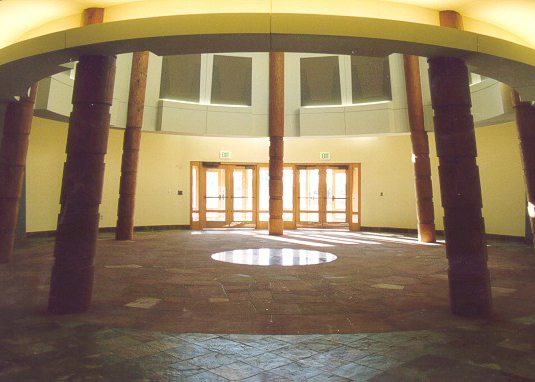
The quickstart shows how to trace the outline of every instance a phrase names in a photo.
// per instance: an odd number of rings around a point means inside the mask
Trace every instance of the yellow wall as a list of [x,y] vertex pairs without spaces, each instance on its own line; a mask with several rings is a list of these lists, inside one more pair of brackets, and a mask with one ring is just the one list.
[[489,233],[520,236],[525,236],[525,186],[515,122],[501,125],[478,129],[476,136],[478,147],[478,161],[481,179],[483,200],[483,214],[485,218],[486,230]]
[[[393,136],[349,138],[286,138],[285,143],[285,160],[290,163],[319,162],[319,152],[331,151],[332,163],[362,163],[362,222],[363,226],[410,228],[416,228],[414,188],[409,136]],[[135,225],[139,226],[189,224],[189,161],[219,161],[220,150],[231,150],[231,162],[268,162],[268,138],[225,138],[191,137],[150,133],[144,133],[142,137],[138,182]],[[487,233],[524,236],[524,186],[514,123],[476,129],[486,226]],[[67,129],[67,124],[35,118],[30,139],[27,175],[27,232],[55,230],[58,208]],[[123,131],[111,129],[106,166],[101,227],[114,227],[116,219]],[[437,229],[443,229],[436,154],[434,148],[434,135],[430,135]],[[184,195],[177,195],[177,190],[182,190]]]
[[57,218],[59,211],[59,202],[62,174],[62,165],[66,157],[65,151],[67,132],[67,124],[56,122],[34,117],[27,158],[26,179],[26,198],[27,208],[26,215],[27,232],[55,230]]

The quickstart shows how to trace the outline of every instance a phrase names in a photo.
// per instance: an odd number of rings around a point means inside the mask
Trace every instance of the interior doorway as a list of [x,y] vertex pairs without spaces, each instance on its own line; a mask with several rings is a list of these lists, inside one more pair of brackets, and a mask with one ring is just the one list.
[[194,229],[213,228],[256,228],[257,214],[257,204],[255,198],[257,194],[257,173],[255,165],[237,164],[225,164],[204,162],[197,164],[192,164],[191,169],[191,222]]
[[297,227],[331,228],[348,227],[352,219],[352,213],[348,199],[351,192],[350,182],[349,165],[332,166],[320,165],[313,165],[309,166],[298,166],[299,188],[299,213],[297,221]]
[[[250,163],[191,162],[191,229],[218,228],[246,228],[267,229],[269,218],[269,168],[267,164]],[[360,164],[285,164],[283,170],[283,219],[285,229],[306,228],[348,228],[353,231],[360,231]]]

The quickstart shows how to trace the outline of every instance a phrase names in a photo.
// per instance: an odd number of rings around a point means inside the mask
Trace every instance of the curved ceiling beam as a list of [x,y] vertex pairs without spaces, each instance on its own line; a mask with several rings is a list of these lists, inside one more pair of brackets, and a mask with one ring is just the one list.
[[469,32],[423,24],[390,20],[345,16],[298,14],[242,13],[204,14],[169,16],[119,21],[71,29],[43,36],[17,43],[0,50],[0,101],[10,100],[15,95],[21,95],[34,81],[61,70],[58,65],[75,60],[82,54],[117,54],[135,51],[149,50],[159,55],[197,53],[279,51],[292,52],[317,52],[341,54],[380,55],[395,53],[411,54],[428,57],[445,56],[463,57],[475,71],[515,87],[525,100],[535,100],[535,50],[503,40]]

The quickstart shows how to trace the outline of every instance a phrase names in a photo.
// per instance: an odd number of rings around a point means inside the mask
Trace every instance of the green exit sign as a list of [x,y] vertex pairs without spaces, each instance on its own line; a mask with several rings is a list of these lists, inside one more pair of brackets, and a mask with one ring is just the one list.
[[220,159],[230,159],[231,157],[231,152],[229,151],[220,151]]
[[321,152],[320,155],[320,160],[329,160],[331,159],[331,155],[330,152]]

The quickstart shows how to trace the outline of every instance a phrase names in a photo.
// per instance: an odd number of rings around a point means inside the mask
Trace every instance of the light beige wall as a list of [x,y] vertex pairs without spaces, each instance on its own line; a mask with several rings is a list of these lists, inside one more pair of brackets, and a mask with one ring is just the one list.
[[26,196],[27,210],[26,223],[28,232],[55,230],[59,208],[59,203],[63,166],[66,156],[65,152],[67,132],[67,124],[34,117],[31,132],[27,158],[26,179]]
[[[416,228],[414,189],[409,136],[393,136],[346,138],[286,138],[285,143],[285,160],[290,163],[319,162],[319,152],[331,151],[332,163],[362,163],[362,222],[363,226],[410,228]],[[189,224],[189,161],[219,161],[220,150],[231,150],[231,162],[268,162],[268,138],[231,138],[197,137],[144,133],[142,137],[135,222],[137,226]],[[485,220],[488,233],[524,236],[524,188],[516,132],[513,123],[476,129],[478,146]],[[35,118],[31,135],[28,160],[27,199],[27,226],[29,232],[54,230],[59,209],[59,196],[67,130],[67,124]],[[115,227],[116,218],[123,130],[111,130],[106,165],[101,227]],[[442,229],[442,211],[438,181],[438,163],[434,147],[434,135],[430,134],[431,152],[437,229]],[[182,196],[177,195],[178,190],[184,191]]]
[[518,136],[514,122],[479,129],[477,129],[478,159],[482,186],[483,210],[487,232],[506,235],[525,236],[525,186],[519,148]]
[[[34,232],[55,230],[60,206],[60,196],[63,167],[66,157],[65,151],[68,125],[65,123],[34,117],[27,160],[27,232]],[[110,130],[108,149],[108,153],[106,157],[105,178],[103,192],[103,198],[100,210],[101,214],[100,227],[111,227],[116,225],[117,202],[122,150],[122,141],[123,131],[117,130]]]

